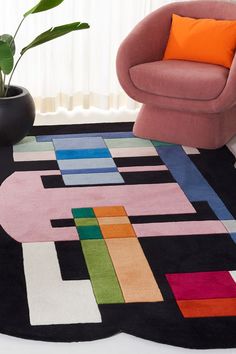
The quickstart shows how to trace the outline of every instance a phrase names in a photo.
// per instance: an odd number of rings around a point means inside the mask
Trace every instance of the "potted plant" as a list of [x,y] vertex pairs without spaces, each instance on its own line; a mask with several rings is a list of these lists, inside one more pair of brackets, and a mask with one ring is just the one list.
[[4,34],[0,36],[0,145],[14,144],[22,139],[29,131],[33,125],[35,117],[35,107],[34,102],[29,92],[25,88],[11,85],[11,81],[14,73],[23,55],[30,49],[74,31],[90,28],[87,23],[77,22],[71,23],[56,27],[53,27],[37,36],[35,39],[21,50],[20,55],[16,62],[14,62],[15,50],[15,39],[22,24],[29,15],[49,10],[61,4],[65,0],[41,0],[38,4],[24,14],[22,19],[14,35]]

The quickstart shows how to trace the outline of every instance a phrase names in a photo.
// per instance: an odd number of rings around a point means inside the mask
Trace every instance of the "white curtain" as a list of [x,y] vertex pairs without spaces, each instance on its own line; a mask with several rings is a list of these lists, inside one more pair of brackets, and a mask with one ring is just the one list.
[[[117,80],[115,68],[116,53],[122,40],[130,31],[146,14],[170,1],[166,0],[65,0],[60,6],[49,11],[29,16],[25,21],[16,39],[17,48],[18,52],[37,35],[53,26],[76,21],[89,22],[91,29],[76,32],[33,49],[24,55],[13,78],[12,84],[26,86],[34,97],[39,111],[44,112],[51,112],[56,111],[58,107],[63,107],[69,110],[79,106],[83,108],[97,107],[103,109],[116,109],[123,107],[134,109],[138,106],[124,93]],[[0,0],[0,26],[2,33],[14,33],[23,13],[36,4],[38,0],[9,0]]]

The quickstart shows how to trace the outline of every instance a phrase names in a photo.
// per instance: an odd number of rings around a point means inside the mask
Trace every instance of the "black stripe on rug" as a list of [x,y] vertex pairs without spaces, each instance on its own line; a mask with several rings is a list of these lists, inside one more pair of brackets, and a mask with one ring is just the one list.
[[86,265],[81,245],[78,238],[78,241],[72,241],[66,242],[68,241],[55,242],[56,249],[62,278],[64,280],[79,280],[90,279]]
[[18,171],[30,171],[53,170],[59,170],[58,164],[57,161],[53,160],[49,160],[51,161],[29,161],[19,162],[15,162],[15,170]]
[[132,131],[133,126],[134,122],[126,122],[122,123],[99,123],[83,124],[79,124],[48,126],[35,126],[33,127],[28,135],[44,135],[71,134],[82,133],[105,132],[123,132]]
[[163,162],[159,156],[146,156],[142,157],[133,157],[117,158],[113,158],[114,161],[117,167],[124,167],[143,166],[152,166],[163,165]]
[[[197,213],[177,214],[153,215],[129,216],[129,219],[132,224],[156,223],[167,222],[194,221],[215,220],[219,220],[207,202],[193,202],[192,204]],[[53,228],[70,227],[75,227],[74,219],[70,218],[66,219],[59,219],[51,220],[51,225]]]
[[[176,183],[173,177],[169,171],[146,171],[144,172],[139,172],[135,173],[131,172],[125,173],[121,173],[126,185],[145,184],[171,183]],[[50,188],[72,188],[77,187],[84,188],[82,187],[100,186],[104,186],[115,185],[113,184],[99,184],[87,185],[79,186],[81,185],[66,186],[61,175],[51,175],[49,176],[41,176],[42,183],[45,189]]]

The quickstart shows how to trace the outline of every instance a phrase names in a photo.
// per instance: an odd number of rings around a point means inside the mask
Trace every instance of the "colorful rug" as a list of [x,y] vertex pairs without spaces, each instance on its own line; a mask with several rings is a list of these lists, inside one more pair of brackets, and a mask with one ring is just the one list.
[[219,348],[236,347],[236,171],[233,166],[235,159],[226,147],[213,151],[202,150],[135,138],[132,134],[132,123],[40,127],[34,127],[29,136],[15,147],[0,148],[0,332],[11,335],[45,341],[88,341],[106,337],[122,332],[158,342],[190,348]]

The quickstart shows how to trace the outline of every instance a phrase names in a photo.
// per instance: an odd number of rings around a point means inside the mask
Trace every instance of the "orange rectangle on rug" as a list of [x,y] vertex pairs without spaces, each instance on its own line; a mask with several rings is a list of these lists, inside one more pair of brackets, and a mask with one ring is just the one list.
[[185,318],[192,318],[215,317],[236,316],[236,298],[221,298],[217,299],[208,299],[194,300],[190,300],[176,301],[182,313]]
[[136,237],[135,231],[134,230],[131,224],[115,224],[111,225],[100,225],[100,228],[104,239],[111,238],[131,238]]
[[120,285],[126,303],[139,302],[154,302],[163,301],[162,295],[154,277],[151,269],[141,247],[137,238],[121,238],[119,239],[107,239],[106,242]]
[[124,208],[121,206],[107,206],[102,207],[94,207],[93,209],[95,214],[97,218],[100,217],[110,217],[123,216],[127,216],[127,215]]
[[129,218],[126,216],[120,216],[116,217],[101,217],[97,219],[100,226],[101,225],[111,225],[120,224],[118,225],[125,224],[130,224]]

